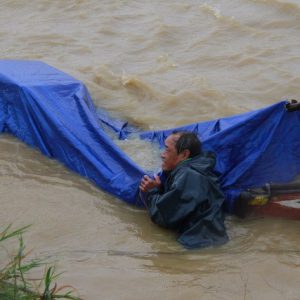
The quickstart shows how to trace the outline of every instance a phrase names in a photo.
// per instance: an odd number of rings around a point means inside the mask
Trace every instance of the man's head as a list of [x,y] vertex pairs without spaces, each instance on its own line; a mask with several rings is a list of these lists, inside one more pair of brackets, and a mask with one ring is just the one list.
[[174,170],[178,163],[188,158],[191,158],[201,153],[201,143],[197,136],[193,133],[189,132],[178,132],[174,131],[165,141],[165,150],[161,153],[162,163],[162,169],[165,171],[169,171]]

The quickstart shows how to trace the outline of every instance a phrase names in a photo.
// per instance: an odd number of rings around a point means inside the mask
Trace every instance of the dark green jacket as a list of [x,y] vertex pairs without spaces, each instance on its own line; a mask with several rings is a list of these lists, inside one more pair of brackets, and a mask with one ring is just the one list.
[[179,233],[178,241],[187,248],[197,248],[223,244],[228,240],[224,223],[224,217],[222,209],[222,204],[224,200],[224,196],[220,189],[217,176],[212,172],[215,164],[215,156],[211,151],[195,157],[182,162],[169,174],[164,183],[162,190],[155,189],[147,193],[146,202],[150,216],[153,222],[163,227],[172,229]]

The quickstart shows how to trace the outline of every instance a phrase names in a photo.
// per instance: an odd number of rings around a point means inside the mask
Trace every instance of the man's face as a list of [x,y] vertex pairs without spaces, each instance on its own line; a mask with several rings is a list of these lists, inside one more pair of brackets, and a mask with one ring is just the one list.
[[179,136],[175,134],[171,134],[165,141],[165,150],[161,153],[162,163],[162,169],[165,171],[170,171],[174,169],[179,162],[183,160],[182,155],[177,153],[175,146],[176,141],[178,140]]

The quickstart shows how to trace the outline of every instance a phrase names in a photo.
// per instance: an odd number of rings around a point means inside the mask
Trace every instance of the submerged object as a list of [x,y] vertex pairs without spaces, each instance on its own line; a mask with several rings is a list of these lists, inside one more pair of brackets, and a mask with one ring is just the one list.
[[[264,216],[269,216],[290,219],[300,220],[300,184],[299,180],[294,182],[285,184],[265,184],[263,187],[254,189],[249,189],[245,192],[241,193],[239,201],[245,205],[241,217],[245,217],[249,215]],[[239,205],[243,207],[243,204]]]
[[255,205],[250,208],[249,214],[253,213],[259,216],[267,216],[283,218],[288,219],[300,220],[300,193],[297,194],[293,193],[288,193],[276,196],[273,196],[266,204],[262,205]]
[[139,182],[145,171],[128,157],[112,140],[105,132],[104,127],[110,127],[121,139],[133,134],[138,134],[140,138],[163,146],[164,140],[174,130],[186,130],[195,132],[202,141],[204,150],[214,151],[217,155],[216,169],[220,174],[220,182],[225,194],[225,209],[232,213],[241,193],[247,189],[261,187],[267,182],[284,183],[292,181],[300,172],[300,112],[296,103],[282,101],[268,107],[242,114],[210,121],[197,123],[166,130],[144,132],[123,121],[113,119],[102,110],[95,107],[84,84],[65,73],[39,61],[0,60],[0,132],[10,133],[29,145],[36,148],[49,157],[57,159],[71,169],[84,176],[106,191],[130,204],[143,205],[138,196]]

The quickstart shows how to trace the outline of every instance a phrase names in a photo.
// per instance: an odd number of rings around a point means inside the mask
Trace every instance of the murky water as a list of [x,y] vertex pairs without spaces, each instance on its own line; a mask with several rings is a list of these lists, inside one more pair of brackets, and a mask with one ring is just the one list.
[[[82,80],[88,87],[96,105],[107,108],[115,115],[146,128],[165,128],[238,113],[262,107],[286,98],[300,99],[300,1],[293,0],[173,1],[116,1],[76,0],[60,1],[0,1],[0,40],[1,58],[42,60]],[[56,162],[48,159],[9,136],[1,135],[0,142],[1,227],[13,221],[15,226],[33,224],[25,237],[29,248],[33,248],[35,255],[49,257],[57,262],[59,270],[65,270],[61,280],[75,286],[84,299],[191,299],[300,299],[300,222],[258,218],[245,220],[228,217],[227,222],[230,242],[220,248],[197,251],[186,251],[179,246],[171,233],[151,224],[145,211],[131,207],[106,194]],[[121,144],[138,163],[156,167],[158,152],[134,140]]]

